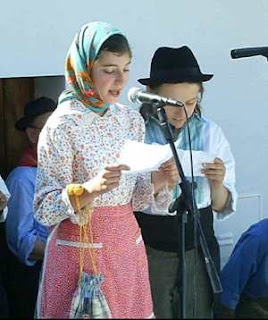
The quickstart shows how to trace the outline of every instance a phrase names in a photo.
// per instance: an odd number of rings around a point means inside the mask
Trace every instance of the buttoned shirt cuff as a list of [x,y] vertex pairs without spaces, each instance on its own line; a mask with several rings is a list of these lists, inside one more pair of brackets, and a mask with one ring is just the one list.
[[227,202],[225,207],[224,210],[223,210],[219,212],[214,211],[215,215],[215,218],[218,220],[224,220],[227,218],[229,218],[235,213],[237,204],[237,193],[235,189],[231,186],[226,183],[224,185],[227,189],[229,192],[229,194]]

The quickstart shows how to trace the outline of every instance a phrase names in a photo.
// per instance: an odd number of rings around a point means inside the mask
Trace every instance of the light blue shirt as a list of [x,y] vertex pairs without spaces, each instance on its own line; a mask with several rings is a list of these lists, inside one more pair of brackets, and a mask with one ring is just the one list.
[[9,175],[6,181],[6,184],[11,196],[8,203],[8,213],[5,224],[6,226],[6,238],[8,246],[14,255],[16,255],[21,262],[29,266],[34,266],[37,260],[30,259],[30,255],[34,248],[35,244],[37,238],[45,243],[48,235],[48,228],[40,224],[34,219],[33,210],[33,203],[37,168],[24,166],[15,168]]
[[[204,117],[195,115],[197,116],[191,118],[189,122],[191,137],[192,150],[201,150],[220,158],[225,162],[226,172],[223,184],[230,192],[229,200],[223,211],[219,212],[215,212],[216,219],[223,219],[236,211],[237,195],[235,187],[235,161],[232,154],[229,143],[226,138],[221,128],[211,120]],[[197,205],[199,209],[207,207],[211,204],[211,193],[208,179],[204,177],[194,177],[198,187],[195,194]],[[146,130],[145,143],[153,143],[166,144],[167,140],[163,132],[161,127],[156,119],[151,116],[146,122]],[[189,149],[186,126],[183,128],[175,142],[175,148],[185,150]],[[142,212],[149,214],[152,213],[150,207]],[[159,214],[168,214],[167,212],[165,213],[156,213]],[[179,187],[178,190],[178,196],[180,192]],[[186,178],[190,179],[190,177],[186,177]]]

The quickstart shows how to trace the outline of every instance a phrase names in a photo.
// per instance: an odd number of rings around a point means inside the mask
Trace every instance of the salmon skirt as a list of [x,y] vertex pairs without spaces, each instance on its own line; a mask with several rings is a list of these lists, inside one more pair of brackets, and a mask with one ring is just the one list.
[[[149,280],[147,258],[144,244],[138,224],[133,213],[131,204],[113,207],[102,207],[94,210],[91,221],[94,243],[88,244],[96,252],[98,271],[104,276],[104,281],[101,285],[101,289],[108,303],[113,318],[154,318],[150,285]],[[72,298],[78,284],[79,272],[79,253],[81,246],[79,235],[79,226],[66,219],[53,229],[47,242],[41,280],[40,281],[36,312],[36,318],[69,318]],[[84,271],[92,275],[92,269],[89,251],[85,250]]]

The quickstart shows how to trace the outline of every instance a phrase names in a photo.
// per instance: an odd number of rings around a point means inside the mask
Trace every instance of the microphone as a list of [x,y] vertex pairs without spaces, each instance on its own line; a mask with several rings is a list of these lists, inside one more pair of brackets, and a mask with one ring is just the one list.
[[234,59],[253,56],[260,55],[262,55],[268,58],[268,47],[253,47],[251,48],[245,48],[235,49],[231,50],[231,57]]
[[128,98],[129,102],[134,103],[153,103],[151,104],[158,103],[173,106],[180,107],[184,107],[184,105],[182,102],[168,98],[163,97],[158,95],[143,91],[140,88],[134,87],[129,90],[128,94]]

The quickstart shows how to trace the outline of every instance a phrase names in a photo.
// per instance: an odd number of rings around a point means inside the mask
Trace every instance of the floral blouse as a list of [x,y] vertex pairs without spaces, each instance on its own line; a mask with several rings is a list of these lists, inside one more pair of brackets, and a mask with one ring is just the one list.
[[[143,118],[138,112],[120,104],[112,105],[102,117],[84,107],[82,103],[72,99],[60,105],[49,118],[39,137],[38,152],[38,167],[36,189],[34,203],[36,220],[45,225],[52,226],[70,217],[72,222],[77,223],[77,219],[67,193],[67,185],[71,183],[83,183],[95,177],[106,165],[117,164],[121,149],[127,139],[140,141],[144,141],[145,129]],[[154,205],[160,208],[167,206],[171,196],[166,192],[159,193],[156,200],[154,199],[150,173],[125,173],[121,175],[120,186],[94,199],[93,207],[125,205],[131,202],[134,211],[142,210],[150,205]]]

